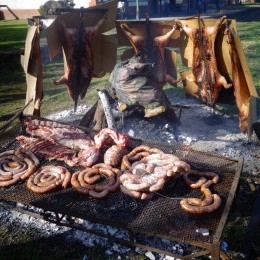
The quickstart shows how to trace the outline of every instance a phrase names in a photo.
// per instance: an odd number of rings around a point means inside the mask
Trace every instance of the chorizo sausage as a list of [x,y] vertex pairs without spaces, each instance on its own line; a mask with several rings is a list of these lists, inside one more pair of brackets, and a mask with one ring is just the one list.
[[180,203],[182,209],[191,214],[199,214],[210,213],[218,209],[221,205],[221,199],[219,195],[215,194],[212,195],[213,199],[213,203],[209,205],[203,206],[198,206],[192,205],[190,204],[188,199],[182,199]]
[[[215,182],[215,184],[219,182],[219,178],[218,174],[217,174],[213,172],[200,172],[192,170],[188,172],[186,172],[183,174],[183,178],[186,184],[192,188],[200,188],[202,185],[206,183],[208,178],[210,178],[211,179],[214,184]],[[197,181],[192,181],[190,178],[190,176],[194,176],[199,177],[201,178]]]
[[[44,194],[52,191],[59,188],[66,188],[71,179],[71,173],[65,168],[61,166],[50,165],[46,165],[37,170],[34,174],[30,176],[27,182],[27,188],[31,190],[33,192],[39,194]],[[66,181],[64,184],[64,180]]]
[[0,187],[9,187],[19,182],[28,178],[33,174],[39,165],[39,161],[32,152],[26,151],[23,149],[20,149],[16,150],[9,150],[4,152],[0,154]]
[[[81,194],[88,195],[94,198],[100,199],[106,196],[110,192],[115,191],[119,186],[119,179],[121,171],[115,168],[105,167],[107,166],[101,163],[98,167],[94,167],[85,169],[83,171],[79,171],[73,174],[72,181],[72,185],[75,189],[75,190],[80,192]],[[107,181],[103,183],[99,183],[102,181],[102,176],[105,176],[107,179]]]

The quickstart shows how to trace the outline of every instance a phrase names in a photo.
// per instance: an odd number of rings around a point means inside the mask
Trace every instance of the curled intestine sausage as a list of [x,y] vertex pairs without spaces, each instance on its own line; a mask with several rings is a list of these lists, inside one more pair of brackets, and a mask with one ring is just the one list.
[[27,182],[27,188],[33,192],[38,194],[42,194],[50,192],[58,188],[66,188],[70,185],[71,179],[71,173],[65,168],[61,166],[49,165],[42,167],[34,173],[34,174],[30,176]]
[[32,152],[24,150],[25,149],[19,148],[21,149],[13,150],[9,150],[4,152],[0,154],[0,187],[9,187],[19,182],[19,181],[27,179],[29,176],[33,174],[39,165],[39,161],[38,159]]
[[182,209],[189,213],[194,214],[210,213],[216,210],[220,207],[221,203],[221,199],[219,195],[215,194],[213,194],[212,197],[213,203],[209,205],[203,206],[191,205],[189,199],[182,199],[180,203]]
[[[91,184],[90,185],[94,184],[100,180],[101,176],[99,174],[98,176],[99,170],[97,168],[96,169],[90,170],[87,172],[82,171],[79,176],[79,180],[81,185],[84,186],[83,182],[84,183],[87,183],[87,185]],[[91,185],[90,188],[91,190],[91,186],[93,188]],[[86,185],[85,187],[87,187]]]
[[142,145],[135,148],[130,153],[123,157],[121,168],[124,171],[120,178],[122,192],[129,195],[133,197],[146,199],[150,197],[149,194],[161,190],[164,186],[167,181],[171,178],[175,178],[179,177],[182,173],[186,171],[190,171],[190,165],[183,161],[178,157],[172,154],[167,154],[160,150],[155,148],[151,148],[147,146]]
[[[217,183],[219,182],[219,175],[213,172],[200,172],[192,170],[187,172],[186,171],[183,175],[183,178],[186,184],[192,188],[199,188],[208,181],[209,177],[215,185]],[[192,181],[190,178],[190,176],[193,176],[200,177],[200,179],[196,181]]]
[[159,154],[152,154],[142,159],[141,161],[145,163],[154,164],[157,166],[161,167],[165,166],[169,166],[173,167],[175,166],[178,167],[173,169],[173,170],[175,169],[180,172],[183,172],[190,171],[190,165],[185,162],[180,160],[180,158],[172,154],[161,153]]
[[139,179],[137,178],[133,180],[129,180],[122,183],[124,187],[125,186],[128,190],[135,191],[149,191],[149,189],[151,185],[151,184],[142,179]]
[[[116,191],[119,187],[120,184],[119,179],[121,172],[119,169],[113,168],[109,165],[103,163],[99,164],[94,167],[90,168],[83,169],[85,170],[75,172],[72,177],[71,183],[75,190],[84,195],[88,195],[96,199],[100,199],[106,196],[110,192]],[[104,184],[102,176],[105,176],[107,180]]]
[[[215,183],[216,179],[213,178],[212,180],[209,180],[205,183],[201,185],[200,189],[203,194],[204,194],[204,198],[203,200],[196,198],[185,198],[180,201],[181,208],[187,212],[193,214],[211,213],[219,208],[221,204],[221,200],[220,196],[216,194],[212,194],[209,188],[211,185]],[[210,173],[209,175],[212,177],[214,175]]]
[[148,146],[143,145],[135,147],[130,153],[129,153],[123,157],[121,166],[121,170],[126,170],[130,168],[132,163],[135,161],[141,160],[144,157],[154,153],[162,153],[164,152],[156,148],[152,148]]
[[142,192],[130,190],[128,190],[125,186],[121,185],[120,184],[120,189],[125,195],[136,198],[143,200],[147,200],[152,198],[154,195],[154,193],[152,192]]
[[77,191],[78,192],[83,195],[87,195],[89,191],[89,189],[81,186],[78,180],[78,177],[81,172],[82,171],[76,171],[78,172],[74,172],[72,175],[71,182],[71,184]]
[[213,197],[211,192],[209,188],[209,187],[212,183],[212,181],[208,181],[208,182],[202,185],[201,187],[201,191],[202,191],[204,195],[204,199],[203,200],[195,198],[187,198],[187,202],[191,205],[198,206],[207,206],[213,203]]
[[92,166],[93,169],[98,168],[96,169],[100,168],[105,168],[110,169],[114,168],[110,165],[105,163],[99,163]]

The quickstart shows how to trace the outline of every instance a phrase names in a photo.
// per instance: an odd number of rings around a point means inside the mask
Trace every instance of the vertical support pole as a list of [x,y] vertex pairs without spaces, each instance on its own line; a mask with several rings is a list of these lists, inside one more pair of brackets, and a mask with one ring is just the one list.
[[220,258],[220,243],[219,241],[217,242],[213,242],[211,246],[211,259],[214,260],[219,260]]
[[139,11],[139,0],[136,0],[136,20],[140,20]]
[[78,37],[77,41],[76,64],[76,75],[75,82],[73,85],[73,92],[74,108],[74,112],[76,112],[77,107],[78,103],[79,93],[79,85],[81,74],[81,61],[83,48],[82,44],[83,26],[83,18],[84,12],[83,14],[84,8],[82,7],[81,6],[79,16],[80,14],[80,18],[78,26]]

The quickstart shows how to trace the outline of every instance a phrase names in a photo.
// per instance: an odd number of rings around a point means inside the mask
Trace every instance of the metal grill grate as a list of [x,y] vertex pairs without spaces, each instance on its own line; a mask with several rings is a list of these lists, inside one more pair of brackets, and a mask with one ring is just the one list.
[[[189,215],[180,208],[180,198],[187,197],[201,197],[200,191],[196,189],[191,189],[186,186],[182,178],[174,181],[168,182],[164,189],[158,193],[150,201],[142,201],[126,196],[119,191],[109,195],[102,200],[98,200],[78,194],[73,188],[66,189],[43,195],[38,195],[33,193],[27,189],[25,183],[21,183],[13,187],[6,189],[0,189],[0,198],[9,201],[18,202],[38,207],[45,210],[81,218],[95,222],[129,230],[149,235],[167,238],[176,241],[211,243],[222,229],[225,223],[221,219],[230,211],[231,204],[226,201],[232,202],[242,168],[242,159],[234,159],[199,151],[195,151],[186,146],[133,139],[132,146],[134,147],[143,144],[159,148],[168,153],[172,152],[191,165],[192,169],[204,171],[213,171],[219,174],[221,182],[211,187],[212,192],[219,194],[222,200],[222,205],[220,209],[210,214],[196,215]],[[196,232],[196,228],[206,228],[210,230],[210,235],[205,237]],[[4,149],[14,148],[18,146],[18,142],[13,142]],[[43,160],[42,165],[51,163]],[[67,167],[72,173],[75,169]],[[54,163],[62,165],[61,163]]]

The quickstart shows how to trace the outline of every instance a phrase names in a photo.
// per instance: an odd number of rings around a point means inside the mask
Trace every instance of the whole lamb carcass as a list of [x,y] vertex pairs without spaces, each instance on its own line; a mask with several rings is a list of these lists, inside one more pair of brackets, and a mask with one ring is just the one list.
[[177,80],[172,77],[171,75],[167,74],[165,64],[164,55],[164,51],[166,46],[170,39],[170,38],[177,28],[177,27],[174,23],[173,27],[166,34],[157,36],[152,38],[149,32],[150,28],[149,21],[147,18],[146,25],[147,36],[141,35],[135,35],[132,31],[127,25],[128,24],[122,23],[120,26],[123,32],[126,36],[131,44],[134,50],[136,55],[140,55],[142,63],[150,62],[154,64],[154,73],[155,77],[158,81],[161,88],[168,82],[172,85],[176,84]]
[[104,74],[97,75],[94,71],[94,57],[92,48],[91,44],[92,44],[98,31],[101,27],[106,19],[106,14],[93,26],[83,27],[83,21],[81,18],[80,24],[78,28],[67,28],[65,22],[60,16],[58,22],[59,27],[58,32],[60,37],[65,58],[64,65],[65,74],[58,80],[54,80],[54,85],[66,84],[69,94],[75,103],[75,109],[76,111],[77,103],[79,98],[83,99],[85,97],[87,89],[93,77],[100,77]]
[[[199,26],[199,28],[190,28],[186,26],[183,22],[177,22],[179,28],[185,32],[192,41],[193,45],[193,55],[192,70],[194,77],[194,81],[198,84],[199,90],[199,94],[202,100],[209,105],[213,106],[216,104],[221,87],[229,88],[233,84],[229,84],[224,77],[220,73],[217,66],[217,62],[215,54],[215,40],[223,22],[227,18],[224,16],[218,20],[214,26]],[[198,23],[201,23],[200,19]]]

